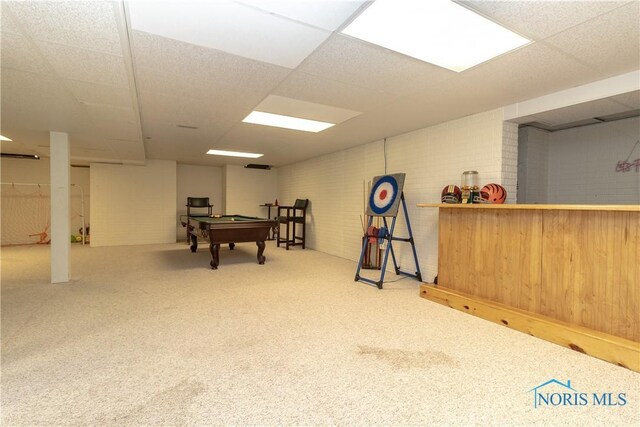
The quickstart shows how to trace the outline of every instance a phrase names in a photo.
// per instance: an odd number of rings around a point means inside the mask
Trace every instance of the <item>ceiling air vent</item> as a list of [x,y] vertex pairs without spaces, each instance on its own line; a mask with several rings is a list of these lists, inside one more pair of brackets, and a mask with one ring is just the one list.
[[259,169],[270,170],[271,168],[271,166],[270,165],[260,164],[248,164],[244,166],[246,167],[244,168]]

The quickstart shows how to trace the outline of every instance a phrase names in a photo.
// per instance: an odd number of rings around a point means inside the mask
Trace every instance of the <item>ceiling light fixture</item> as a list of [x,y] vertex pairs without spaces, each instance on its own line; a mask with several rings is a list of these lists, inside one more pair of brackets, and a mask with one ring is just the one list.
[[0,141],[12,141],[11,139],[6,137],[2,135],[0,135]]
[[326,129],[335,125],[336,124],[312,120],[276,114],[257,111],[253,111],[242,121],[248,123],[290,129],[316,133]]
[[341,32],[345,34],[454,71],[459,72],[529,43],[529,40],[458,4],[448,0],[410,1],[386,0],[377,0],[366,9],[350,24]]
[[229,156],[234,157],[257,158],[261,157],[265,154],[263,154],[240,152],[221,150],[217,150],[211,149],[205,154],[212,155]]

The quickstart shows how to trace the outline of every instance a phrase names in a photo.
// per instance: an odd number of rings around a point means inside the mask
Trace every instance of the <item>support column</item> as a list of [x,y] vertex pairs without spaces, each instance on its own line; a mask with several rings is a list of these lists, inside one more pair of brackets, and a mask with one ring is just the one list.
[[50,132],[50,172],[51,194],[50,224],[51,246],[51,283],[62,283],[70,281],[70,153],[68,133],[60,132]]

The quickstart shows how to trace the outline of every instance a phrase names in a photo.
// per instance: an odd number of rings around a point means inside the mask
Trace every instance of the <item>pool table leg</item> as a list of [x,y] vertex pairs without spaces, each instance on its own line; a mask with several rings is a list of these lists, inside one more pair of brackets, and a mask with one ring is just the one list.
[[197,248],[197,236],[193,234],[190,234],[191,246],[190,245],[191,252],[196,252]]
[[256,244],[258,247],[257,257],[259,265],[260,264],[264,264],[266,259],[263,255],[264,249],[265,251],[265,246],[266,246],[264,241],[257,241]]
[[212,256],[212,260],[210,263],[212,269],[217,269],[217,268],[219,264],[219,252],[220,244],[212,244],[214,243],[210,244],[210,251]]

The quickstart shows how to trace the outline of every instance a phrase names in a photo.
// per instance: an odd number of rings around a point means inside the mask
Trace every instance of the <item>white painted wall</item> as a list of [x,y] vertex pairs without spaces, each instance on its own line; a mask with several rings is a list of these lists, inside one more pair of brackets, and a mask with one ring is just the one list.
[[[201,166],[177,164],[177,185],[176,211],[177,215],[176,232],[177,241],[182,241],[186,240],[186,233],[185,228],[181,226],[179,219],[180,215],[186,214],[186,206],[187,197],[208,197],[213,206],[213,213],[221,213],[224,211],[223,206],[223,192],[222,177],[223,167]],[[204,212],[204,210],[200,210],[197,212]]]
[[[247,169],[242,166],[230,165],[226,165],[223,172],[224,176],[225,214],[238,214],[250,216],[267,217],[267,208],[258,206],[267,203],[273,203],[277,197],[277,193],[278,175],[276,170]],[[272,209],[271,215],[274,216],[274,210]]]
[[[405,172],[406,178],[404,190],[421,269],[425,280],[431,280],[437,273],[437,230],[438,209],[418,208],[415,204],[423,202],[439,203],[442,188],[450,183],[460,185],[462,171],[477,170],[482,184],[491,182],[504,183],[509,193],[509,201],[514,202],[517,164],[517,131],[511,126],[504,127],[502,110],[494,110],[386,139],[386,173]],[[278,198],[281,204],[290,204],[297,198],[310,198],[310,208],[307,229],[307,246],[313,249],[356,261],[360,253],[362,230],[360,216],[364,214],[364,196],[363,182],[371,181],[374,176],[385,174],[385,145],[382,140],[279,168],[278,179]],[[400,266],[410,271],[414,268],[410,245],[406,243],[393,243]],[[407,236],[403,218],[396,227],[395,236]],[[504,157],[504,152],[510,152],[510,156]]]
[[615,172],[618,161],[627,159],[630,155],[631,160],[640,159],[640,146],[636,146],[635,151],[631,152],[640,137],[640,117],[627,119],[550,133],[549,146],[549,174],[548,183],[549,203],[610,204],[640,204],[640,171]]
[[548,203],[548,191],[549,137],[550,133],[546,131],[530,127],[523,127],[519,133],[518,170],[518,194],[517,199],[519,203]]
[[[50,218],[50,187],[50,167],[48,157],[37,160],[3,158],[0,162],[0,175],[3,183],[23,183],[48,184],[41,187],[1,185],[1,245],[36,243],[40,236],[29,237],[29,235],[42,232],[47,225]],[[70,219],[71,233],[77,235],[82,225],[82,203],[80,187],[84,192],[85,221],[88,226],[90,222],[90,173],[88,168],[80,168],[72,167],[70,171],[72,187],[70,197],[71,208]]]
[[523,128],[520,133],[521,137],[521,149],[519,185],[523,196],[522,203],[579,204],[640,204],[640,172],[633,168],[626,172],[615,172],[618,161],[627,159],[631,162],[640,158],[640,145],[633,147],[640,138],[640,117],[552,132],[546,132],[531,128]]
[[92,217],[91,230],[91,246],[104,246],[171,243],[176,241],[176,161],[149,160],[146,166],[112,165],[106,164],[90,164]]

